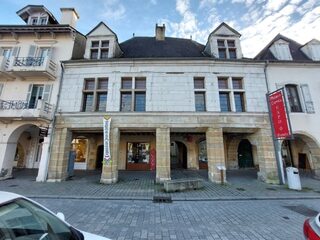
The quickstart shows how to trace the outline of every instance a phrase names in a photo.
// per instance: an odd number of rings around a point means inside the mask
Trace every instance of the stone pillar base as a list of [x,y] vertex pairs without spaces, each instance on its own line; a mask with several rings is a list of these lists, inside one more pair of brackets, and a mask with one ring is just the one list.
[[318,169],[317,169],[313,171],[313,177],[316,179],[320,179],[320,170]]
[[168,178],[156,177],[156,183],[165,183],[163,182],[171,180],[171,178]]
[[100,181],[101,184],[110,184],[117,183],[118,179],[119,178],[111,178],[105,179],[101,178]]
[[[218,170],[217,170],[213,172],[208,172],[208,177],[210,181],[214,183],[218,183],[220,184],[222,183],[221,180],[221,172]],[[225,170],[221,171],[223,172],[223,183],[228,183],[227,182],[226,177],[226,172]]]
[[118,180],[118,172],[117,170],[113,170],[112,172],[112,167],[106,166],[104,166],[103,169],[101,176],[100,183],[105,184],[112,184],[117,182]]
[[274,171],[275,172],[267,172],[269,173],[261,172],[261,171],[257,173],[258,177],[258,180],[265,182],[269,184],[280,184],[279,178],[278,177],[278,173]]

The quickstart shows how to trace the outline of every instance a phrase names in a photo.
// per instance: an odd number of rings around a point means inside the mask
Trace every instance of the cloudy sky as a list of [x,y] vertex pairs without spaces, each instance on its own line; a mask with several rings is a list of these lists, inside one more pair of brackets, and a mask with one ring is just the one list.
[[223,21],[230,25],[242,34],[241,40],[243,53],[247,57],[253,57],[276,35],[280,33],[303,44],[314,38],[320,39],[320,0],[41,0],[1,0],[0,19],[0,24],[23,24],[22,20],[14,14],[27,4],[43,4],[60,20],[60,7],[75,7],[81,17],[77,24],[77,28],[81,33],[86,34],[101,21],[105,22],[118,36],[120,42],[132,37],[133,33],[137,36],[154,36],[154,28],[156,23],[166,23],[166,35],[176,37],[191,38],[205,45],[209,33]]

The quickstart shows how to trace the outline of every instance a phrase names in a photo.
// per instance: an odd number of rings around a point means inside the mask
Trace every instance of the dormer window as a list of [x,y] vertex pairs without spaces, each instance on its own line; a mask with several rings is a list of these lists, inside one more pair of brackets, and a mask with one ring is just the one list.
[[92,59],[106,59],[108,58],[109,48],[109,41],[107,40],[104,40],[100,41],[93,41],[91,42],[90,57]]
[[48,17],[46,16],[44,17],[31,17],[30,20],[30,24],[33,25],[47,25]]
[[40,20],[40,25],[46,25],[47,23],[47,17],[41,17]]
[[274,56],[275,57],[279,60],[292,60],[291,51],[290,53],[289,43],[281,39],[277,41],[270,47],[270,50]]
[[218,46],[218,50],[219,58],[222,59],[236,59],[237,57],[236,51],[235,40],[219,39],[217,41]]
[[31,25],[37,25],[38,19],[37,17],[33,17],[32,19],[31,17]]

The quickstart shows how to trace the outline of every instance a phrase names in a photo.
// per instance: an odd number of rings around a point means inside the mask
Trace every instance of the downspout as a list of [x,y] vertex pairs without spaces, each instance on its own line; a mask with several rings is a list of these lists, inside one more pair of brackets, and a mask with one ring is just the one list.
[[44,181],[47,181],[48,175],[49,161],[51,157],[52,148],[53,142],[53,138],[55,134],[54,127],[55,129],[56,117],[56,111],[57,113],[61,92],[62,84],[64,73],[64,65],[61,61],[60,67],[61,65],[61,73],[59,81],[58,91],[56,104],[53,112],[53,116],[51,133],[49,142],[48,153],[46,161],[45,170],[45,177]]
[[286,184],[285,183],[284,172],[282,164],[281,148],[281,144],[279,140],[274,138],[275,134],[272,124],[271,112],[270,114],[271,109],[269,101],[268,94],[270,93],[269,84],[267,73],[267,69],[269,62],[267,59],[264,66],[265,81],[267,89],[266,99],[267,101],[268,108],[268,112],[271,130],[272,131],[272,135],[273,143],[275,151],[275,155],[277,164],[278,176],[280,185]]
[[267,68],[269,63],[269,59],[268,61],[267,59],[264,65],[264,69],[265,81],[267,89],[267,93],[270,93],[269,86],[269,84],[267,74]]

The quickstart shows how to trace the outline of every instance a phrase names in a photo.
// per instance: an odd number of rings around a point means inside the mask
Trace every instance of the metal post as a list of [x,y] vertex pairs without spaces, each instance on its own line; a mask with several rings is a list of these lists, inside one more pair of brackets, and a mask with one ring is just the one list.
[[272,123],[271,108],[269,100],[269,94],[266,94],[266,98],[269,112],[269,118],[272,132],[273,144],[274,144],[277,166],[279,179],[280,181],[280,185],[286,184],[285,183],[283,168],[281,152],[280,141],[276,139],[275,140],[275,136],[274,129]]

